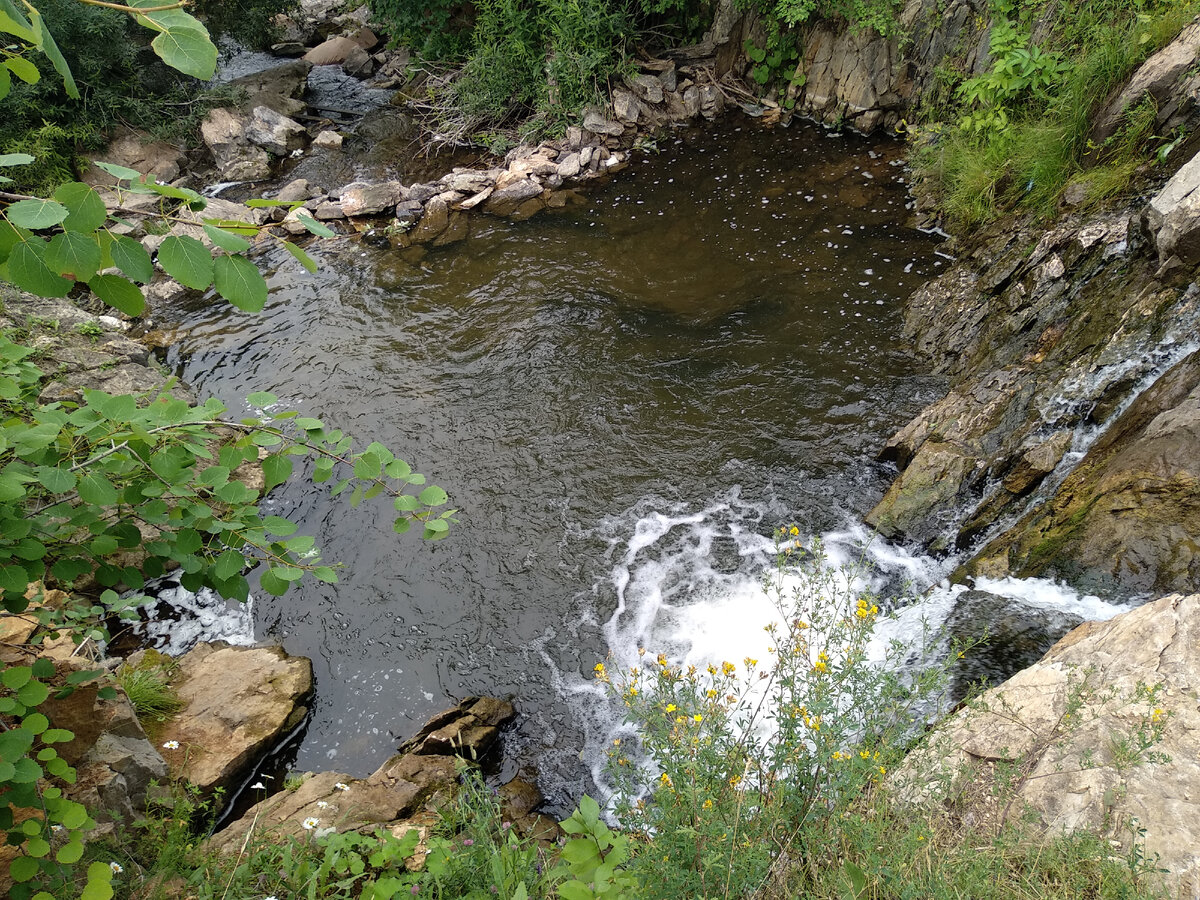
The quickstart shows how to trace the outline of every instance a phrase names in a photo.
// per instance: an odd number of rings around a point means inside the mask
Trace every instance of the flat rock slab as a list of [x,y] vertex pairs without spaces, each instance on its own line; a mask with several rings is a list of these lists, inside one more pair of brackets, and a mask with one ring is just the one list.
[[[514,716],[513,705],[504,700],[471,697],[449,711],[436,715],[369,778],[355,779],[343,773],[331,772],[306,775],[298,787],[267,797],[209,840],[212,848],[223,853],[238,852],[249,836],[274,841],[284,837],[335,831],[370,831],[375,825],[395,829],[421,825],[436,797],[451,794],[458,782],[461,763],[458,758],[476,759],[488,750],[499,735],[499,728]],[[543,824],[530,812],[540,799],[526,802],[521,814],[533,825]]]
[[281,647],[237,648],[222,644],[201,644],[178,660],[178,671],[171,682],[185,706],[176,718],[169,722],[161,734],[163,743],[178,742],[179,747],[165,752],[172,776],[189,780],[205,794],[234,785],[280,740],[301,722],[308,711],[304,703],[313,690],[312,665],[307,658],[289,656]]
[[[1130,819],[1145,829],[1144,854],[1165,870],[1169,890],[1181,897],[1200,896],[1200,709],[1195,698],[1200,680],[1200,594],[1167,596],[1105,622],[1084,623],[1064,637],[1040,660],[943,722],[922,747],[910,754],[891,784],[903,801],[935,804],[958,795],[959,818],[989,827],[1031,811],[1049,836],[1065,830],[1090,830],[1122,842],[1122,855],[1130,855]],[[1167,757],[1132,762],[1119,751],[1125,739],[1161,727],[1161,740],[1151,748]],[[991,789],[1003,768],[1018,767],[1012,793],[998,797]],[[1160,691],[1151,698],[1144,690],[1157,685]]]

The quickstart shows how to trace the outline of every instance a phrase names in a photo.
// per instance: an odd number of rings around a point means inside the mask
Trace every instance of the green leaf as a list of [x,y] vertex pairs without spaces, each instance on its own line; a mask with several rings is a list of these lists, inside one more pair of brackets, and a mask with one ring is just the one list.
[[131,281],[121,276],[112,274],[94,276],[88,283],[89,288],[106,304],[132,317],[140,316],[145,311],[145,298],[141,289]]
[[[11,91],[12,83],[11,75],[6,67],[0,66],[0,100],[7,98]],[[13,179],[6,179],[10,183]]]
[[22,57],[9,57],[4,64],[14,74],[23,81],[28,84],[36,84],[40,79],[40,73],[35,64],[28,60]]
[[[23,721],[21,727],[36,735],[40,735],[49,728],[49,720],[44,714],[38,713],[33,713],[26,716]],[[40,682],[30,682],[30,685],[36,684],[40,684]]]
[[295,533],[299,527],[296,524],[285,518],[277,516],[269,516],[264,519],[263,525],[273,534],[282,537],[287,537]]
[[116,504],[118,500],[118,495],[114,486],[103,476],[94,473],[84,476],[79,482],[78,491],[81,498],[84,502],[99,506],[111,506]]
[[80,95],[67,62],[59,49],[39,12],[32,6],[26,6],[30,21],[39,39],[36,43],[51,62],[55,69],[63,79],[64,88],[71,99],[80,99]]
[[277,397],[274,393],[260,391],[250,394],[247,398],[247,403],[252,406],[261,408],[269,406],[279,401]]
[[99,194],[91,186],[78,182],[68,182],[58,187],[54,193],[54,199],[65,206],[70,212],[62,224],[63,228],[69,231],[88,233],[96,231],[103,225],[107,217],[105,205]]
[[47,199],[29,199],[19,201],[9,206],[5,212],[6,216],[13,224],[30,229],[42,229],[61,224],[69,214],[67,207],[56,201]]
[[184,73],[205,81],[211,79],[215,72],[218,53],[207,32],[200,28],[172,28],[171,30],[161,33],[152,41],[151,46],[160,58],[168,65]]
[[92,164],[96,166],[119,180],[132,181],[139,181],[144,177],[141,173],[133,169],[113,163],[95,160]]
[[282,596],[288,590],[289,582],[277,576],[274,569],[268,569],[261,574],[260,581],[260,585],[262,589],[275,596]]
[[288,480],[293,472],[293,464],[290,458],[281,454],[274,454],[263,460],[262,464],[265,485],[264,492],[270,490],[275,486]]
[[419,509],[420,505],[419,500],[414,496],[407,494],[402,494],[396,497],[393,504],[394,508],[397,512],[413,512]]
[[316,261],[311,258],[302,248],[289,241],[283,241],[284,248],[307,269],[310,273],[315,273],[318,267]]
[[298,212],[296,218],[305,228],[309,232],[317,236],[331,238],[336,236],[335,232],[323,224],[318,222],[309,215]]
[[0,671],[0,683],[10,690],[16,690],[23,686],[31,680],[33,674],[31,667],[19,666],[12,666]]
[[33,163],[36,157],[26,153],[8,153],[6,154],[0,154],[0,167],[26,165]]
[[143,283],[147,283],[152,279],[154,271],[152,262],[149,254],[140,242],[126,236],[118,236],[110,249],[114,264],[131,279]]
[[73,286],[73,282],[60,276],[48,268],[42,257],[44,246],[38,239],[22,242],[13,247],[8,260],[8,280],[21,289],[42,297],[59,298],[67,296]]
[[64,845],[56,854],[56,860],[60,863],[67,865],[73,864],[79,861],[82,857],[84,850],[84,846],[81,840],[76,839]]
[[328,583],[338,583],[338,577],[336,572],[333,568],[326,566],[317,566],[312,571],[313,576],[320,581]]
[[215,280],[217,291],[234,306],[246,312],[257,313],[264,308],[268,293],[268,287],[262,274],[254,264],[243,256],[224,256],[215,260]]
[[360,479],[367,480],[372,480],[380,477],[382,470],[382,466],[379,459],[376,455],[368,453],[364,453],[355,460],[354,469],[355,476]]
[[31,669],[33,677],[45,679],[54,677],[56,670],[54,662],[50,658],[41,657],[34,661]]
[[431,485],[422,490],[418,497],[419,501],[424,505],[434,507],[444,505],[449,499],[447,493],[441,488],[435,485]]
[[75,476],[69,470],[46,466],[39,466],[35,470],[38,481],[48,490],[54,493],[64,493],[73,489],[76,482]]
[[52,237],[47,248],[44,261],[51,270],[79,282],[89,282],[101,267],[101,250],[94,235],[86,235],[71,230]]
[[16,856],[11,860],[9,871],[10,876],[14,882],[21,883],[29,881],[39,872],[40,866],[37,860],[31,857],[25,856]]
[[240,236],[222,230],[210,224],[204,224],[202,227],[204,232],[215,245],[231,253],[240,253],[250,249],[251,243]]
[[19,701],[27,707],[36,707],[46,700],[49,695],[49,690],[47,686],[38,681],[30,681],[16,692],[16,696]]
[[205,289],[213,282],[214,272],[213,260],[209,250],[199,240],[186,236],[173,235],[166,238],[161,245],[158,252],[158,259],[164,270],[172,277],[185,286],[199,290]]

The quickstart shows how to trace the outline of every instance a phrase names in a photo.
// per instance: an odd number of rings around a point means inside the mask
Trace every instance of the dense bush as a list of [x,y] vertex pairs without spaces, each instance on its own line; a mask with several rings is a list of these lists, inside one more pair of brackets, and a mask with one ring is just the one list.
[[620,76],[633,40],[676,39],[696,36],[708,23],[708,0],[477,0],[469,5],[451,0],[433,0],[415,5],[407,0],[372,0],[372,10],[400,42],[415,48],[423,57],[463,63],[461,76],[441,97],[448,118],[465,137],[477,129],[490,129],[521,119],[533,130],[552,129],[578,116],[583,106],[605,100],[613,77]]

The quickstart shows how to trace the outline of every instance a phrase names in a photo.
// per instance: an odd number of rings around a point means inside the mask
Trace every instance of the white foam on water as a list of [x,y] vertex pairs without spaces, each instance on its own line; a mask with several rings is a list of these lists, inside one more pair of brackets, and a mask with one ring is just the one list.
[[[971,585],[952,585],[945,579],[954,562],[922,556],[886,541],[858,522],[820,536],[821,566],[776,571],[777,543],[765,508],[741,502],[736,491],[698,511],[634,509],[607,524],[612,568],[594,585],[595,608],[584,614],[600,619],[609,654],[609,672],[627,672],[663,655],[675,666],[702,668],[731,660],[743,671],[746,657],[769,663],[772,639],[766,628],[773,623],[782,626],[785,616],[809,617],[817,597],[834,598],[851,615],[858,596],[869,596],[882,610],[866,653],[870,662],[905,669],[931,664],[948,645],[942,629],[960,597]],[[552,672],[556,683],[575,709],[584,709],[586,744],[583,756],[602,795],[609,793],[605,768],[612,741],[636,733],[624,720],[625,708],[589,673]],[[1037,608],[1063,610],[1090,620],[1105,620],[1129,608],[1045,579],[1007,579],[976,578],[972,586]],[[820,634],[809,634],[813,655],[824,645]],[[787,535],[794,548],[788,560],[799,558],[798,539]],[[608,619],[600,609],[615,600]],[[648,761],[638,761],[652,777]]]
[[150,598],[138,609],[146,618],[142,621],[130,622],[129,629],[143,641],[144,645],[171,656],[182,655],[199,643],[221,641],[237,646],[252,646],[255,642],[252,595],[244,604],[226,600],[206,587],[195,593],[180,585],[177,573],[148,584],[142,591],[136,592]]

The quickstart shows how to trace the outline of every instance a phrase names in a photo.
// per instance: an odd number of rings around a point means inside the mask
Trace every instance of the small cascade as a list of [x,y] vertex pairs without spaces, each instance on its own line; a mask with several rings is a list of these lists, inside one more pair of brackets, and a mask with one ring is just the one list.
[[226,600],[207,587],[193,593],[181,585],[178,572],[147,582],[146,587],[132,594],[147,597],[146,602],[136,608],[138,619],[110,621],[109,628],[112,638],[108,646],[114,653],[125,655],[138,648],[151,648],[170,656],[182,655],[199,643],[220,641],[236,646],[252,646],[255,642],[253,617],[254,601],[252,595],[244,604]]
[[[921,665],[944,654],[950,644],[943,631],[961,595],[972,588],[946,580],[954,561],[918,555],[876,536],[859,523],[825,533],[807,544],[806,552],[822,560],[815,568],[775,575],[781,549],[798,543],[788,535],[782,545],[773,538],[764,506],[745,502],[736,490],[699,511],[637,508],[606,523],[613,565],[588,598],[594,610],[615,607],[601,626],[609,649],[609,671],[628,671],[663,653],[672,665],[696,667],[770,658],[768,626],[795,615],[807,618],[816,604],[853,602],[856,597],[869,594],[882,609],[867,653],[876,664],[899,660],[901,665]],[[607,686],[578,674],[557,672],[559,688],[575,698],[574,707],[585,710],[586,758],[596,785],[606,791],[607,750],[614,740],[634,735]],[[1087,620],[1106,620],[1129,608],[1045,579],[978,578],[972,587],[1036,609],[1054,611]]]

